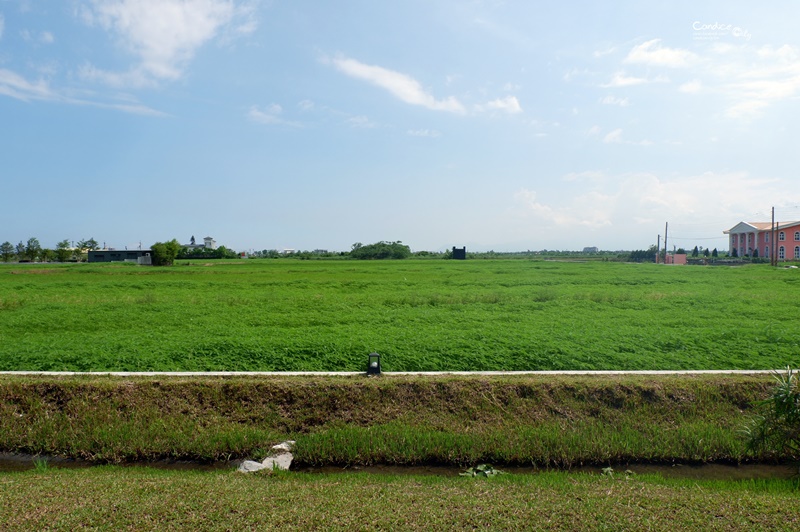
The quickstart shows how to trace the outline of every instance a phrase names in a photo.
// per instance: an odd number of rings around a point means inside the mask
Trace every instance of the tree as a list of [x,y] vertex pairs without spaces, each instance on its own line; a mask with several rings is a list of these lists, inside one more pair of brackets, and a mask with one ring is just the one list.
[[175,239],[165,243],[157,242],[151,246],[152,261],[153,265],[160,266],[169,266],[173,264],[176,257],[181,250],[181,244]]
[[65,262],[70,259],[72,255],[72,251],[68,240],[63,240],[57,243],[55,253],[56,259],[60,262]]
[[25,245],[24,256],[29,260],[33,262],[39,255],[42,250],[42,248],[37,238],[30,237]]
[[21,241],[15,246],[15,252],[18,261],[24,260],[25,256],[25,243]]
[[54,251],[50,249],[46,248],[42,248],[39,253],[40,260],[43,262],[52,262],[56,255]]
[[692,257],[695,258],[699,256],[699,251],[698,246],[695,246],[691,254]]
[[82,250],[89,251],[93,251],[99,248],[100,246],[94,238],[90,238],[89,240],[82,240],[78,243],[78,247]]
[[411,251],[409,246],[405,245],[400,241],[390,242],[386,241],[382,241],[373,244],[365,245],[358,243],[354,244],[350,253],[350,257],[363,260],[386,259],[404,259],[411,256]]
[[9,262],[14,255],[14,246],[9,242],[7,241],[0,244],[0,255],[2,258],[3,262]]
[[647,250],[636,250],[632,251],[629,255],[628,260],[632,262],[655,262],[656,255],[658,251],[657,247],[655,245],[651,245]]
[[713,259],[718,257],[718,252],[717,248],[714,248],[711,255]]
[[703,256],[707,258],[708,258],[710,253],[708,248],[705,248],[703,251]]
[[732,257],[737,258],[738,258],[738,252],[737,248],[734,248],[732,253]]

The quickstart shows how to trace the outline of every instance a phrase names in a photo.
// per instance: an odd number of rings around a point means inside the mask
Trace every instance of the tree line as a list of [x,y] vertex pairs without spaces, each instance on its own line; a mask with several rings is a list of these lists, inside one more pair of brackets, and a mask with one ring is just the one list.
[[[83,240],[73,243],[66,239],[57,243],[53,249],[43,247],[37,238],[31,237],[26,242],[20,241],[16,246],[7,241],[0,245],[0,259],[4,262],[16,261],[21,262],[82,262],[88,260],[88,252],[100,249],[98,242],[93,238]],[[176,259],[231,258],[239,257],[236,252],[221,245],[214,250],[203,248],[189,249],[174,239],[167,242],[157,242],[150,247],[154,265],[170,265]]]
[[54,248],[44,248],[36,237],[31,237],[26,242],[20,241],[16,246],[7,241],[0,244],[0,258],[4,262],[10,262],[14,260],[21,262],[34,262],[38,261],[47,262],[55,261],[62,262],[68,262],[73,261],[78,262],[86,260],[88,251],[99,249],[97,241],[93,238],[72,243],[66,239],[58,242]]

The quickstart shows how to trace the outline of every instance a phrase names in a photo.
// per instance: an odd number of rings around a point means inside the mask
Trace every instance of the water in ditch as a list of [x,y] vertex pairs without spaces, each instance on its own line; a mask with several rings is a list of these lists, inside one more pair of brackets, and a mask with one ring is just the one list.
[[[665,477],[704,480],[738,480],[780,478],[785,479],[798,477],[800,472],[796,463],[771,464],[752,463],[735,465],[731,464],[708,463],[699,465],[665,464],[614,464],[610,465],[614,475],[625,475],[627,471],[635,475],[650,474],[657,474]],[[338,466],[306,467],[293,467],[292,471],[308,474],[341,474],[358,473],[388,475],[418,475],[457,476],[467,468],[456,466],[425,465],[411,466],[388,465],[342,467]],[[0,453],[0,473],[35,470],[37,461],[45,461],[48,468],[82,468],[97,467],[96,463],[82,460],[4,453]],[[190,461],[159,460],[121,464],[126,467],[145,467],[181,471],[232,471],[238,466],[239,461],[209,463]],[[533,474],[554,470],[531,467],[509,466],[498,465],[497,469],[513,474]],[[601,474],[610,472],[603,466],[580,466],[566,470],[573,473]]]

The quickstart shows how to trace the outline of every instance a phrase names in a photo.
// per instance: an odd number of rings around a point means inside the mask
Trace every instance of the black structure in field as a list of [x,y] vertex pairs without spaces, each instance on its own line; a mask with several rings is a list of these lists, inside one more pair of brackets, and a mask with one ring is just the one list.
[[135,262],[139,264],[151,264],[151,250],[147,249],[143,250],[124,250],[107,249],[103,250],[88,251],[88,262]]
[[453,247],[452,250],[452,258],[458,260],[465,260],[466,258],[466,247],[460,248]]

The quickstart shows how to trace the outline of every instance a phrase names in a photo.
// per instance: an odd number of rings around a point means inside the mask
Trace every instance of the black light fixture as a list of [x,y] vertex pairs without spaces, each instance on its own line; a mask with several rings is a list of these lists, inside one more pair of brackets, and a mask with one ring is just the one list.
[[374,352],[369,354],[366,374],[369,376],[372,375],[381,375],[380,354]]

